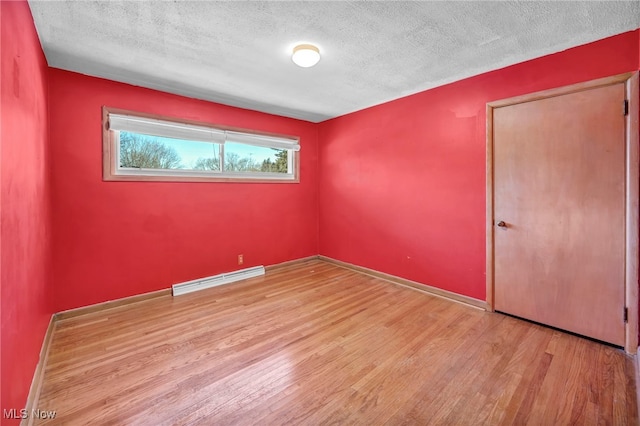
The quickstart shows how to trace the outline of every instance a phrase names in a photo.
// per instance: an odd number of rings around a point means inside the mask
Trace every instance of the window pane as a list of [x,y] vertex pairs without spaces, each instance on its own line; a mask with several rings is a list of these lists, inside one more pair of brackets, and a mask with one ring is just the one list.
[[119,131],[120,167],[133,168],[164,169],[201,170],[220,171],[220,161],[219,156],[220,148],[219,144],[168,138],[153,136],[123,131]]
[[289,173],[288,166],[289,150],[271,148],[255,146],[230,142],[226,142],[224,146],[224,171],[257,172]]

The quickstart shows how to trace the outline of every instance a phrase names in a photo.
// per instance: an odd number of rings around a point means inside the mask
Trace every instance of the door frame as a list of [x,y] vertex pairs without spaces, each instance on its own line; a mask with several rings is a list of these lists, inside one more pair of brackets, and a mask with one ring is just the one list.
[[640,168],[638,124],[639,116],[639,101],[638,71],[613,76],[500,100],[488,102],[486,106],[486,228],[486,301],[488,311],[494,311],[494,200],[493,149],[494,145],[493,122],[493,110],[497,108],[538,100],[621,83],[625,83],[625,91],[629,106],[628,113],[625,118],[625,263],[625,305],[628,311],[628,319],[625,325],[625,351],[630,354],[635,354],[638,349],[638,297],[639,283],[638,279],[639,249],[639,204]]

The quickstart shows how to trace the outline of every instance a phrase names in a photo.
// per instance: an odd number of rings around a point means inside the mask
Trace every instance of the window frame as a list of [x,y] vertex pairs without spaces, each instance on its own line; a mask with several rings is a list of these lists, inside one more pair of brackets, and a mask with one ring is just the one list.
[[129,169],[123,170],[118,163],[119,139],[114,131],[109,128],[109,115],[114,114],[166,121],[171,123],[192,125],[208,127],[217,130],[243,133],[248,135],[252,135],[283,138],[290,139],[299,143],[299,137],[288,135],[263,132],[241,128],[219,125],[196,121],[139,112],[103,106],[102,111],[103,165],[103,181],[145,181],[168,182],[224,182],[247,183],[300,183],[300,151],[289,150],[288,161],[294,173],[244,172],[230,172],[226,171],[218,172],[184,169],[186,170],[174,169]]

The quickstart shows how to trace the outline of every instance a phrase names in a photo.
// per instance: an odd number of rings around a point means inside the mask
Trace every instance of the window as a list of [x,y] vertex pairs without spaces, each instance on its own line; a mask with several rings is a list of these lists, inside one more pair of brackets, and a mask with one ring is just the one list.
[[239,129],[223,127],[152,116],[103,107],[103,180],[199,181],[286,182],[298,182],[299,143],[296,137],[263,134]]

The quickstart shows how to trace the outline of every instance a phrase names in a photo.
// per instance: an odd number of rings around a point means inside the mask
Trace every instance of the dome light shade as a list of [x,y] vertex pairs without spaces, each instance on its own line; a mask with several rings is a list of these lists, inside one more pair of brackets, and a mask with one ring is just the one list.
[[297,65],[304,68],[311,67],[317,64],[320,59],[320,55],[319,50],[316,46],[309,44],[301,44],[294,47],[293,50],[292,61]]

